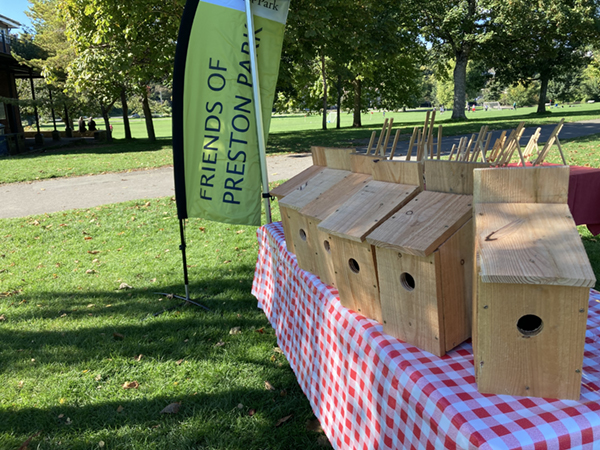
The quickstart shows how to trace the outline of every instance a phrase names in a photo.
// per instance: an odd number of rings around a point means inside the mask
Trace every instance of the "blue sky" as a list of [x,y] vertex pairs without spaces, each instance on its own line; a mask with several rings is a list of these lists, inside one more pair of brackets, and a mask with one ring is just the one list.
[[[28,0],[0,0],[0,15],[2,15],[18,22],[25,26],[31,27],[31,23],[28,17],[24,13],[25,10],[27,10],[30,4]],[[15,33],[21,30],[14,30]]]

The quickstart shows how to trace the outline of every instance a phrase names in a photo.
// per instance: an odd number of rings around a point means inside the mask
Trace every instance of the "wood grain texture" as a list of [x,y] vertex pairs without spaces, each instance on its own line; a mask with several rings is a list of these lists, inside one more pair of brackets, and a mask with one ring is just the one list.
[[351,171],[355,173],[361,173],[369,175],[372,175],[372,169],[374,162],[382,160],[380,156],[367,155],[359,154],[351,154],[350,157],[351,167]]
[[290,209],[299,210],[317,198],[337,183],[344,179],[351,172],[326,168],[322,168],[319,172],[285,197],[279,201],[280,205]]
[[418,256],[428,256],[471,218],[472,212],[472,196],[423,191],[374,231],[367,236],[367,241],[375,246],[394,249],[398,252],[406,253]]
[[480,276],[482,281],[488,283],[505,283],[542,284],[587,287],[594,287],[595,277],[567,204],[503,203],[484,203],[475,205],[474,212],[476,220],[475,236],[480,257]]
[[309,167],[300,173],[289,180],[270,191],[270,193],[274,196],[279,200],[290,194],[290,193],[304,185],[313,177],[318,173],[323,170],[323,167],[314,165]]
[[473,173],[475,169],[484,168],[489,168],[489,164],[483,163],[474,163],[455,161],[439,160],[429,160],[424,162],[425,184],[426,190],[430,191],[471,195],[473,194]]
[[326,161],[326,166],[332,169],[351,171],[350,155],[356,152],[356,148],[325,148],[324,150]]
[[[445,350],[442,311],[439,302],[438,287],[435,260],[436,256],[432,254],[427,257],[418,257],[407,254],[400,254],[394,250],[383,248],[376,248],[377,262],[379,275],[380,297],[384,332],[438,356],[443,356]],[[415,284],[407,282],[412,278]]]
[[[337,286],[341,303],[344,306],[381,323],[381,307],[380,303],[375,250],[372,246],[366,243],[359,243],[331,235],[331,240],[336,250],[332,252]],[[356,264],[351,267],[350,260],[354,260]],[[358,271],[351,269],[358,267]]]
[[[589,289],[557,286],[520,285],[487,283],[478,280],[478,299],[476,309],[477,341],[474,363],[476,367],[476,378],[479,392],[487,393],[578,400],[580,396],[581,377],[589,294]],[[528,336],[519,331],[517,323],[524,315],[533,315],[541,318],[542,326],[538,334]]]
[[372,180],[371,176],[361,173],[352,173],[348,172],[344,178],[329,189],[323,192],[312,201],[304,206],[300,211],[305,216],[321,221],[325,219],[330,215],[352,196]]
[[292,252],[296,255],[299,267],[307,272],[315,273],[317,269],[316,261],[314,257],[313,244],[316,240],[316,236],[313,237],[309,227],[309,220],[298,212],[292,209],[285,208],[281,214],[285,213],[288,223],[287,230],[284,226],[284,232],[289,251],[290,241],[293,249]]
[[382,160],[372,165],[372,169],[373,179],[377,181],[382,181],[399,184],[411,185],[418,186],[421,190],[423,187],[423,163],[415,161],[416,162],[402,161]]
[[325,150],[325,147],[312,146],[311,149],[313,164],[314,165],[325,167],[327,164],[324,148]]
[[449,351],[459,345],[471,336],[473,272],[473,236],[474,228],[472,218],[446,241],[440,247],[436,254],[436,266],[438,286],[438,291],[441,296],[441,305],[444,328],[444,337],[443,341],[445,352]]
[[364,241],[367,235],[387,219],[417,194],[419,190],[418,186],[413,186],[376,181],[371,181],[355,194],[319,225],[319,229],[333,235],[360,242]]
[[514,167],[499,169],[479,169],[474,171],[474,203],[568,203],[569,166],[553,166],[551,167]]
[[318,221],[309,219],[309,229],[311,233],[311,236],[316,236],[316,243],[313,248],[315,252],[316,267],[317,266],[315,274],[327,285],[337,287],[333,256],[337,250],[336,241],[326,233],[318,229]]

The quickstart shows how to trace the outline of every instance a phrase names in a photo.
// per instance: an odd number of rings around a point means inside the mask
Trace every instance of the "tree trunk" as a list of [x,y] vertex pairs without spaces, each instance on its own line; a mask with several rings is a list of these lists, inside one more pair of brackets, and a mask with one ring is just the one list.
[[338,76],[337,89],[337,112],[336,125],[336,129],[340,129],[341,127],[341,109],[342,87],[342,83],[341,76]]
[[153,123],[150,106],[149,107],[148,92],[145,86],[143,89],[142,102],[143,110],[145,118],[146,127],[147,129],[148,139],[153,142],[157,140],[156,139]]
[[122,88],[121,93],[121,98],[122,110],[123,120],[125,135],[125,139],[129,140],[133,138],[132,137],[130,125],[128,115],[128,108],[125,88]]
[[353,127],[358,128],[362,127],[361,116],[361,88],[362,88],[360,79],[356,78],[353,82],[355,91],[354,96],[354,100],[353,123]]
[[109,111],[112,106],[112,105],[108,108],[105,107],[104,104],[101,104],[101,111],[104,122],[107,135],[107,141],[108,143],[112,143],[112,131],[110,127],[109,115]]
[[64,119],[65,127],[65,135],[67,138],[71,138],[73,129],[72,128],[72,123],[68,112],[68,108],[66,103],[64,103],[64,111],[65,115]]
[[456,65],[454,71],[454,90],[453,109],[451,119],[454,120],[466,120],[465,108],[466,96],[466,72],[468,60],[468,51],[463,50],[456,53]]
[[328,90],[326,74],[325,57],[323,53],[321,56],[321,68],[323,84],[323,101],[322,124],[322,129],[327,131],[327,104]]
[[538,103],[537,114],[542,114],[546,113],[546,106],[545,108],[546,102],[547,92],[549,81],[549,77],[546,75],[541,75],[540,80],[541,82],[539,99]]

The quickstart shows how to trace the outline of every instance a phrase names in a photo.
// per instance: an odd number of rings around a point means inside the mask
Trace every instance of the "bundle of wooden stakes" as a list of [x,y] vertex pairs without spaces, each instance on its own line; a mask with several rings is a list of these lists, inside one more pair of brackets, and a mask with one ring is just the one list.
[[567,165],[558,136],[564,122],[563,118],[553,131],[540,152],[538,145],[541,129],[538,127],[523,150],[519,144],[525,130],[523,121],[506,137],[506,131],[502,132],[501,136],[497,138],[493,146],[489,149],[493,132],[488,132],[488,126],[483,126],[478,134],[473,134],[469,140],[465,137],[461,138],[459,144],[452,147],[448,160],[468,162],[476,162],[481,158],[481,162],[488,163],[492,166],[501,167],[508,165],[517,151],[520,164],[524,166],[529,162],[534,166],[541,165],[547,156],[552,146],[556,144],[558,148],[564,165]]
[[[406,161],[411,161],[413,150],[416,144],[416,160],[421,161],[428,158],[428,154],[430,159],[441,158],[442,126],[438,126],[437,152],[434,156],[434,141],[433,136],[436,110],[432,112],[427,111],[423,128],[414,127],[412,135],[410,139],[406,156]],[[366,153],[366,155],[375,155],[385,156],[391,135],[391,131],[394,119],[385,119],[377,144],[374,146],[377,132],[373,131]],[[400,128],[396,132],[390,153],[389,159],[393,160],[400,136]]]

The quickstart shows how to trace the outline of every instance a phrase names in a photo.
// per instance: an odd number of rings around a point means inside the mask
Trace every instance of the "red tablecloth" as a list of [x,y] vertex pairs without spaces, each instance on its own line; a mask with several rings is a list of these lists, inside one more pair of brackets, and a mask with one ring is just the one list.
[[575,166],[570,166],[570,171],[568,201],[570,210],[577,225],[586,225],[590,232],[594,235],[600,234],[600,169]]
[[582,395],[580,401],[572,401],[479,394],[475,383],[471,343],[467,342],[440,358],[384,334],[380,325],[342,307],[336,290],[324,284],[315,276],[298,268],[295,256],[286,250],[283,231],[279,222],[259,228],[258,235],[260,246],[253,286],[253,293],[275,329],[280,347],[286,354],[300,384],[331,443],[336,449],[428,449],[452,448],[479,449],[545,449],[600,448],[600,293],[591,291],[584,360]]
[[[589,231],[594,235],[600,234],[600,169],[588,167],[574,166],[570,166],[570,171],[568,197],[568,204],[576,225],[586,225]],[[521,165],[518,163],[512,163],[508,166],[517,167]],[[543,165],[558,165],[556,164],[544,163]],[[527,163],[528,167],[531,164]]]

